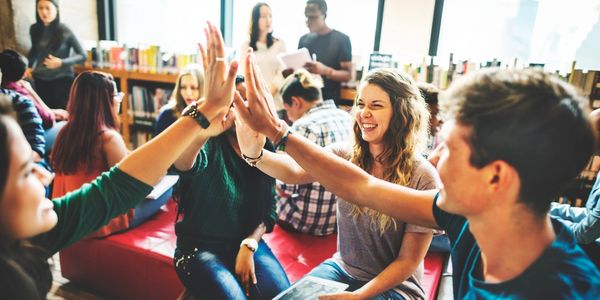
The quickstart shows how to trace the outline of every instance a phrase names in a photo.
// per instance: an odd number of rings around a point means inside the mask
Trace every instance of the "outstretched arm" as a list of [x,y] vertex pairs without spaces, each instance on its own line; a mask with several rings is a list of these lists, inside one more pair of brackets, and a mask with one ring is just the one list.
[[[153,185],[165,174],[167,170],[192,144],[202,137],[210,136],[211,128],[203,129],[194,119],[187,117],[182,117],[159,135],[126,157],[118,166],[124,172],[148,184]],[[227,72],[227,66],[224,60],[224,44],[219,30],[213,25],[209,23],[205,31],[207,38],[207,51],[203,55],[206,61],[205,100],[196,104],[199,111],[211,121],[211,125],[220,123],[227,112],[231,103],[235,75],[237,71],[237,63],[233,61]]]
[[[255,158],[259,158],[256,167],[266,174],[274,178],[290,184],[299,184],[310,183],[316,181],[301,166],[288,155],[280,153],[276,153],[263,149],[266,140],[265,136],[253,130],[245,124],[238,118],[236,118],[236,137],[242,153],[245,157]],[[238,92],[235,92],[234,97],[239,101],[243,101]]]
[[351,163],[327,151],[305,139],[297,135],[291,134],[287,135],[287,126],[279,119],[273,110],[274,104],[271,96],[257,69],[252,53],[250,51],[246,57],[247,105],[238,98],[233,98],[237,114],[249,127],[263,134],[276,143],[280,141],[282,137],[287,136],[286,151],[301,167],[330,191],[347,201],[377,210],[412,224],[430,227],[437,227],[432,211],[433,201],[437,190],[419,191],[377,179]]

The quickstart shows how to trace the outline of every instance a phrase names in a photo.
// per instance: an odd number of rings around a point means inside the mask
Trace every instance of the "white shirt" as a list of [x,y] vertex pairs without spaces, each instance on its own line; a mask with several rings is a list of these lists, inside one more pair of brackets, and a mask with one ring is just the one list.
[[[278,91],[281,87],[284,81],[283,75],[280,73],[283,71],[283,67],[277,58],[278,54],[286,52],[286,47],[283,40],[274,38],[274,42],[269,49],[265,43],[257,41],[256,45],[257,49],[254,53],[256,60],[267,85],[276,87]],[[278,92],[277,93],[273,95],[277,110],[283,109],[283,104],[282,99]],[[249,39],[243,43],[239,53],[241,58],[245,54],[247,49],[249,46]],[[243,75],[245,65],[242,59],[240,59],[240,71]]]

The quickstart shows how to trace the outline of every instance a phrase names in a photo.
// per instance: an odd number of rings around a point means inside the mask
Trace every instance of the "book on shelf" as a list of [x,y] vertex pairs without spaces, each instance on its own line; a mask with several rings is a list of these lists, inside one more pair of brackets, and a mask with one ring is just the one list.
[[169,100],[173,91],[172,89],[148,86],[135,85],[131,87],[131,92],[129,95],[129,109],[128,113],[133,125],[139,125],[153,128],[159,114],[161,108],[168,103]]
[[176,74],[181,69],[192,63],[196,63],[199,53],[176,53],[164,51],[157,45],[140,45],[136,47],[124,44],[120,44],[115,41],[98,41],[95,45],[91,46],[86,52],[88,56],[85,63],[87,67],[100,68],[107,68],[117,70],[121,70],[142,72],[154,74]]

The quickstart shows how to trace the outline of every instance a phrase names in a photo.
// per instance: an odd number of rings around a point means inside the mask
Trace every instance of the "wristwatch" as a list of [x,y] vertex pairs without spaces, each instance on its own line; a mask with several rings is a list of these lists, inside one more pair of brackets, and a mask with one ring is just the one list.
[[210,126],[210,122],[197,108],[197,102],[193,102],[193,103],[189,105],[183,110],[181,115],[184,116],[188,116],[193,118],[202,128],[206,129]]
[[251,238],[247,238],[241,241],[240,247],[245,246],[251,251],[255,253],[258,247],[258,243],[255,239]]

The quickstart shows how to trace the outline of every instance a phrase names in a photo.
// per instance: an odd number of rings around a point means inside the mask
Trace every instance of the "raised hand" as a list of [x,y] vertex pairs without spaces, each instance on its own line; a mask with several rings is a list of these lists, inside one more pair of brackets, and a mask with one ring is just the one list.
[[282,128],[281,120],[277,116],[273,99],[266,84],[265,83],[256,64],[251,48],[249,48],[244,60],[245,66],[245,75],[247,94],[247,104],[239,97],[234,97],[234,103],[236,110],[237,116],[242,119],[243,123],[255,130],[267,136],[272,140],[279,135]]
[[238,66],[237,61],[233,61],[228,68],[225,56],[224,43],[220,31],[211,23],[207,21],[207,26],[204,30],[207,39],[205,48],[199,43],[199,48],[205,72],[204,89],[204,95],[205,101],[201,104],[204,106],[202,110],[208,119],[212,119],[224,112],[227,112],[231,104],[233,95],[235,76]]
[[[264,145],[266,141],[266,137],[264,135],[257,132],[253,130],[238,118],[235,118],[236,132],[237,141],[241,151],[243,154],[249,157],[259,157]],[[233,99],[240,98],[238,101],[241,101],[241,95],[236,91]]]
[[[210,126],[205,130],[206,135],[210,137],[215,137],[226,131],[232,127],[235,121],[236,117],[232,107],[230,110],[220,113],[210,122]],[[203,99],[198,101],[199,102],[205,101]]]

